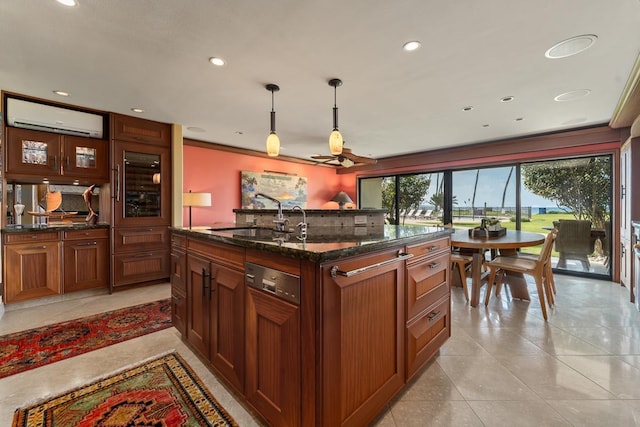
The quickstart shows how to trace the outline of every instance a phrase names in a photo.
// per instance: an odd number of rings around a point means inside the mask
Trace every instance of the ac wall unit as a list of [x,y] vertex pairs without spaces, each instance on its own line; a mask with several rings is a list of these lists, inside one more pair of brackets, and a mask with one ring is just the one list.
[[99,114],[90,113],[59,107],[8,97],[6,106],[7,124],[14,127],[72,135],[103,139],[103,131],[104,127],[103,123],[104,117]]

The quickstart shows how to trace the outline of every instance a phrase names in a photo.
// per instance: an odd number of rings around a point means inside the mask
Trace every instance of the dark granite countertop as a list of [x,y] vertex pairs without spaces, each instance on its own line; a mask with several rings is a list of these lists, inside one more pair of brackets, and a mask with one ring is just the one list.
[[235,228],[224,230],[220,230],[226,225],[216,225],[209,227],[203,226],[190,228],[171,228],[174,232],[190,237],[205,240],[214,241],[262,250],[287,256],[321,262],[337,259],[341,257],[356,255],[401,245],[411,244],[447,236],[453,231],[442,227],[385,225],[380,227],[317,227],[309,228],[306,239],[302,240],[296,230],[285,233],[258,227]]
[[93,225],[89,225],[85,223],[76,223],[71,225],[35,225],[31,224],[21,225],[9,225],[2,229],[1,232],[6,233],[21,233],[44,232],[67,230],[77,230],[101,228],[109,228],[109,223],[100,223]]

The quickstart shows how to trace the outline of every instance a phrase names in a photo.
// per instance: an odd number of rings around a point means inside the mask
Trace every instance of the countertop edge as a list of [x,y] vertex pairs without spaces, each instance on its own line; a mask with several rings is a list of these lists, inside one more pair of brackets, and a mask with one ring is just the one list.
[[277,246],[254,240],[239,239],[219,234],[206,233],[196,230],[186,228],[170,227],[171,231],[181,235],[200,240],[224,243],[247,248],[255,249],[294,258],[302,259],[320,263],[337,259],[344,257],[358,255],[385,249],[396,246],[412,244],[444,237],[448,237],[453,233],[453,229],[443,228],[436,231],[405,237],[396,238],[368,244],[319,252],[305,249],[298,249],[289,247]]

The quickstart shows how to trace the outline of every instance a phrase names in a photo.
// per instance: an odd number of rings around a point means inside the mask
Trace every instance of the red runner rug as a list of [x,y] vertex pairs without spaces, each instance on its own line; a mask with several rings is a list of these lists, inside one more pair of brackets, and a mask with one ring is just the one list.
[[114,344],[164,329],[172,326],[170,299],[166,299],[107,312],[87,317],[0,336],[0,378],[8,376]]
[[203,426],[236,427],[236,423],[226,411],[215,399],[188,365],[177,353],[170,353],[78,388],[18,410],[14,414],[13,427],[34,427],[157,426],[176,427],[185,426]]

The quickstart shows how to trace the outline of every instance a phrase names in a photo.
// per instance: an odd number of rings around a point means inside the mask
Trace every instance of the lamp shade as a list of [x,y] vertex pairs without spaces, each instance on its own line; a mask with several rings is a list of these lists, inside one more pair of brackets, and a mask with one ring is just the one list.
[[183,193],[183,206],[194,207],[206,207],[211,206],[211,193],[199,193],[189,192],[187,193]]
[[267,152],[268,156],[275,157],[279,155],[280,145],[280,141],[278,136],[275,132],[271,132],[268,136],[266,143]]
[[330,200],[339,204],[339,209],[344,209],[344,205],[347,203],[353,203],[352,199],[349,196],[346,192],[342,191],[340,191]]
[[329,141],[330,153],[333,155],[340,155],[343,150],[343,138],[339,130],[335,129],[330,133]]

